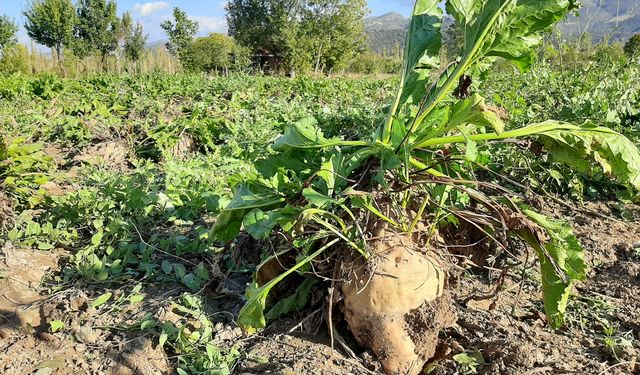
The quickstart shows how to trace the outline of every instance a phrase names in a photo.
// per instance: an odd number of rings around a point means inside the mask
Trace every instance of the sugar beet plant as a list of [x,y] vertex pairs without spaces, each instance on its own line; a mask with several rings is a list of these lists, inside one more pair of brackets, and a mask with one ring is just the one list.
[[407,39],[400,88],[387,116],[369,140],[349,140],[325,137],[312,118],[289,125],[273,145],[274,155],[256,162],[252,171],[229,179],[234,196],[213,227],[216,238],[230,242],[243,230],[270,249],[247,290],[248,301],[240,313],[239,324],[249,333],[266,326],[266,321],[292,309],[309,289],[304,281],[292,297],[266,299],[275,286],[293,273],[330,282],[331,304],[339,302],[346,321],[357,342],[372,349],[388,374],[417,374],[434,352],[439,330],[455,321],[445,277],[453,250],[462,245],[472,249],[475,242],[490,241],[496,252],[516,256],[514,243],[527,243],[539,257],[545,311],[553,328],[560,327],[574,281],[585,278],[582,248],[566,223],[536,213],[525,198],[496,184],[475,179],[475,170],[490,159],[491,143],[527,137],[542,143],[553,159],[576,168],[595,161],[613,180],[640,189],[640,152],[627,138],[607,128],[590,123],[579,125],[550,120],[517,128],[509,127],[473,88],[496,58],[508,59],[524,71],[533,63],[533,51],[548,28],[578,6],[575,0],[448,0],[445,7],[465,36],[456,59],[442,66],[440,53],[443,10],[439,1],[417,0]]

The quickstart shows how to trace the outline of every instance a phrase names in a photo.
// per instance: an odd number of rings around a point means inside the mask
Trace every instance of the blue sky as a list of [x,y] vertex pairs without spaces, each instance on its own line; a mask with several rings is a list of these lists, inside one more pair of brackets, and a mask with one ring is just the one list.
[[[131,0],[117,0],[118,12],[131,11],[135,19],[143,23],[150,42],[161,40],[166,38],[159,26],[161,22],[171,17],[171,8],[177,6],[185,10],[191,17],[199,22],[200,28],[199,34],[203,35],[213,32],[226,32],[226,27],[224,6],[227,0],[174,0],[152,1],[148,2]],[[22,26],[24,22],[22,11],[27,5],[28,0],[0,0],[0,14],[5,14],[14,19],[21,27],[19,36],[22,43],[29,44],[29,40]],[[367,0],[373,16],[393,11],[407,15],[411,13],[412,0]]]

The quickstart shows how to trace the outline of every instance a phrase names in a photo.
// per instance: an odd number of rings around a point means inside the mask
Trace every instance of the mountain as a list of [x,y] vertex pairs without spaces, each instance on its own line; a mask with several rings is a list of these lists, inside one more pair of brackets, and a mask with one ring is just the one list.
[[[594,41],[598,42],[607,37],[617,40],[625,41],[636,33],[640,33],[640,0],[582,0],[583,5],[579,12],[579,16],[571,15],[557,27],[568,40],[574,38],[586,31],[591,35]],[[398,13],[392,12],[380,16],[367,18],[365,22],[365,31],[368,37],[368,46],[374,51],[380,53],[391,53],[400,46],[404,45],[406,33],[408,29],[409,19]],[[444,26],[446,34],[447,25],[451,23],[451,19],[445,19]]]
[[575,37],[587,31],[592,37],[594,41],[600,41],[607,37],[611,37],[614,40],[620,40],[625,41],[636,33],[640,33],[640,0],[582,0],[583,5],[577,17],[572,15],[568,17],[566,21],[560,24],[559,28],[562,33],[568,37]]
[[365,21],[365,32],[367,35],[367,44],[374,52],[381,53],[390,54],[404,46],[407,31],[409,24],[409,19],[398,13],[394,12],[390,12],[380,16],[367,18]]

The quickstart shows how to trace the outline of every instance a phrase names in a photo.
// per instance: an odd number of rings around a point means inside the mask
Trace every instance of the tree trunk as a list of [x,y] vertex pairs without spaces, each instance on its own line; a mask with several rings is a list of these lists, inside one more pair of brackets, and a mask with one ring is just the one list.
[[67,78],[67,73],[63,63],[62,49],[61,45],[56,45],[55,47],[56,55],[60,69],[64,78]]
[[316,61],[315,72],[317,74],[319,72],[321,60],[322,53],[323,47],[323,43],[321,43],[319,47],[318,53]]
[[103,72],[108,72],[107,61],[107,56],[106,54],[102,54],[101,63]]

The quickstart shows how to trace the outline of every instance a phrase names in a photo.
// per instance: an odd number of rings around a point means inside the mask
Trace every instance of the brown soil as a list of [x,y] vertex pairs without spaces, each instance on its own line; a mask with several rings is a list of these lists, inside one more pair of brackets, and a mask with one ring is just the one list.
[[94,145],[84,150],[74,158],[74,162],[80,162],[92,165],[97,165],[104,166],[110,169],[124,171],[129,169],[129,164],[128,159],[129,151],[126,146],[118,142],[110,141]]
[[[26,249],[16,249],[6,245],[0,252],[0,322],[0,373],[4,375],[47,374],[71,375],[76,374],[153,375],[174,373],[163,351],[155,347],[150,338],[140,334],[115,333],[98,328],[133,321],[148,309],[149,305],[118,312],[118,317],[107,314],[99,314],[86,304],[97,296],[89,296],[88,292],[71,289],[56,293],[45,295],[41,281],[58,268],[59,256],[53,253]],[[53,334],[49,329],[49,322],[59,320],[65,322],[65,329]],[[166,304],[166,295],[147,295],[150,303],[161,301]]]
[[[508,375],[539,374],[640,374],[638,351],[640,339],[640,245],[640,208],[627,208],[624,214],[633,220],[621,221],[619,208],[610,208],[603,204],[590,204],[587,208],[609,218],[601,218],[566,210],[559,206],[547,206],[548,213],[569,218],[585,248],[585,257],[590,268],[588,280],[577,286],[577,295],[570,304],[566,327],[557,331],[550,329],[544,317],[535,265],[512,267],[497,297],[493,297],[500,271],[470,266],[461,276],[450,281],[452,298],[458,315],[457,324],[439,334],[440,346],[428,367],[432,374],[457,374],[474,373],[471,367],[461,365],[459,354],[464,353],[476,359],[475,373]],[[9,375],[28,374],[175,374],[174,364],[156,345],[152,338],[138,332],[130,333],[104,329],[99,327],[134,322],[147,312],[153,312],[157,318],[172,319],[165,307],[181,290],[145,290],[145,302],[111,315],[98,313],[87,304],[105,291],[83,286],[53,292],[38,283],[41,279],[59,268],[59,254],[6,247],[0,253],[0,373]],[[243,338],[230,320],[216,327],[216,341],[222,348],[237,344],[242,355],[234,370],[234,374],[350,374],[359,375],[382,374],[382,370],[374,356],[358,346],[341,319],[338,308],[334,308],[335,352],[331,349],[321,302],[313,308],[277,322],[258,336]],[[210,292],[212,310],[236,312],[242,302],[242,286],[249,280],[231,278],[224,281]],[[414,342],[425,327],[420,316],[429,316],[432,306],[425,305],[403,318]],[[61,320],[66,323],[63,330],[52,334],[48,325],[52,320]],[[113,293],[126,293],[129,286]]]

